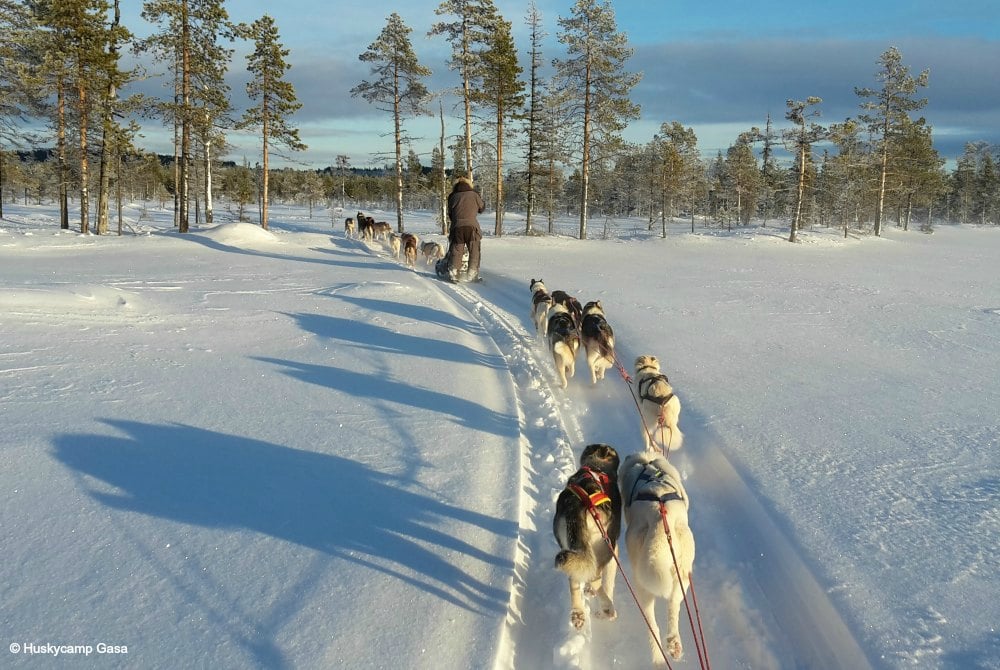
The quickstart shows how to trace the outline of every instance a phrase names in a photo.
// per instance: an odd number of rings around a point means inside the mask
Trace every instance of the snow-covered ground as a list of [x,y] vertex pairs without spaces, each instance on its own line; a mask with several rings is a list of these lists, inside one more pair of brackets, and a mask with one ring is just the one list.
[[[661,240],[637,220],[615,222],[608,239],[509,236],[484,240],[483,284],[451,286],[343,235],[343,213],[275,207],[270,232],[235,222],[176,235],[168,211],[146,211],[136,236],[98,237],[58,231],[52,208],[7,205],[0,226],[0,547],[0,667],[65,667],[65,656],[89,654],[85,666],[153,668],[648,668],[645,626],[619,574],[616,621],[592,621],[580,635],[569,627],[566,581],[554,567],[553,502],[586,443],[607,441],[624,454],[643,448],[638,418],[626,382],[616,372],[592,388],[581,360],[567,390],[558,389],[548,354],[529,321],[529,279],[603,304],[626,366],[639,354],[657,354],[683,403],[684,448],[670,457],[684,473],[697,545],[694,580],[713,668],[1000,668],[1000,272],[1000,229],[939,225],[933,235],[889,229],[883,238],[844,239],[839,231],[806,230],[794,246],[780,227],[728,233],[679,225]],[[431,214],[406,213],[407,229],[440,241]],[[675,668],[698,667],[690,630],[684,625],[685,658]]]

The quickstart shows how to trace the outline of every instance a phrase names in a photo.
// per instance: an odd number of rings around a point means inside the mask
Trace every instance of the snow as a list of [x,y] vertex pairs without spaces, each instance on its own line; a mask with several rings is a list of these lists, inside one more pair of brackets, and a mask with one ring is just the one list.
[[[529,318],[529,279],[603,304],[626,367],[638,354],[657,354],[681,399],[685,447],[670,458],[683,471],[697,546],[694,581],[712,665],[722,668],[1000,668],[1000,461],[1000,274],[1000,229],[940,224],[932,235],[889,228],[883,238],[846,239],[836,230],[812,229],[789,245],[786,229],[770,226],[728,232],[679,224],[662,240],[638,220],[614,222],[607,240],[514,235],[484,239],[484,284],[454,286],[406,268],[381,247],[344,238],[340,209],[309,219],[305,209],[275,206],[270,231],[238,222],[174,233],[167,210],[127,211],[137,235],[99,237],[58,230],[52,207],[6,205],[0,228],[0,390],[4,429],[0,444],[0,641],[3,667],[63,667],[56,650],[102,667],[322,668],[649,668],[645,626],[619,574],[616,621],[590,621],[581,633],[570,629],[565,579],[554,567],[553,504],[585,443],[608,442],[625,454],[643,447],[630,389],[616,372],[592,387],[582,361],[564,392]],[[407,229],[442,242],[430,212],[407,212]],[[698,666],[690,629],[681,622],[686,655],[675,668]]]

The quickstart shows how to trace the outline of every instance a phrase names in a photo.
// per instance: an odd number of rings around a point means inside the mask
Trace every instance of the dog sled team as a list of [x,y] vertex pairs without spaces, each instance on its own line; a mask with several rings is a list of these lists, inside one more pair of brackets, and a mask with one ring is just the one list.
[[[559,548],[554,563],[568,578],[570,603],[569,622],[574,629],[583,629],[589,615],[610,621],[617,618],[614,597],[616,570],[620,570],[618,540],[623,528],[631,576],[631,590],[647,624],[651,658],[654,666],[670,665],[667,656],[678,660],[684,653],[680,633],[680,609],[688,597],[696,545],[688,521],[689,498],[677,468],[668,461],[668,455],[681,446],[683,436],[678,426],[680,404],[656,356],[642,355],[635,360],[632,389],[640,415],[643,448],[621,459],[617,450],[609,444],[588,444],[582,452],[579,468],[569,479],[557,498],[552,530]],[[577,352],[583,349],[592,384],[603,378],[607,370],[616,365],[614,334],[599,300],[584,304],[564,291],[548,291],[542,279],[530,280],[531,316],[538,335],[546,340],[554,363],[558,383],[564,388],[574,375]],[[662,633],[654,614],[657,600],[666,601],[666,621]],[[700,659],[705,640],[695,632],[695,644]],[[594,601],[588,612],[585,595]]]
[[359,211],[356,217],[348,217],[345,221],[345,236],[351,239],[360,239],[367,243],[382,242],[388,249],[393,258],[404,261],[407,267],[416,268],[418,254],[423,257],[425,265],[429,266],[444,258],[446,252],[441,244],[434,241],[421,242],[416,234],[408,233],[398,234],[392,230],[391,225],[384,221],[376,222],[373,218]]

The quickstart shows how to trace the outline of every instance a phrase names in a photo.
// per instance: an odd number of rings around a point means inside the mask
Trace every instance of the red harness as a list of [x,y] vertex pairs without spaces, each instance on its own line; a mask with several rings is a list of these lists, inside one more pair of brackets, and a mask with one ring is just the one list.
[[[599,471],[595,471],[588,467],[581,468],[582,477],[578,478],[577,482],[570,482],[566,487],[575,493],[583,502],[587,503],[590,509],[594,509],[601,505],[611,505],[611,499],[607,491],[607,487],[610,481],[609,477],[605,474]],[[598,490],[592,493],[588,493],[581,484],[586,479],[590,479],[598,484]]]

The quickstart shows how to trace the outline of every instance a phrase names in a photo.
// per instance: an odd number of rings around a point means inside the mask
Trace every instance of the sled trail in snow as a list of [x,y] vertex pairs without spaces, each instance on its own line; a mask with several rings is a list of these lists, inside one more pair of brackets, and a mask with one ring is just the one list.
[[[546,345],[518,323],[518,307],[527,310],[527,297],[521,303],[499,291],[456,288],[455,292],[503,350],[517,387],[522,428],[522,513],[516,575],[503,647],[498,656],[498,667],[593,668],[618,665],[643,667],[649,662],[646,624],[619,572],[615,600],[617,621],[588,620],[584,630],[576,633],[568,624],[567,581],[551,564],[556,549],[550,528],[555,499],[567,478],[577,467],[576,456],[585,444],[607,441],[623,455],[642,448],[640,421],[628,386],[617,372],[591,386],[585,366],[578,361],[577,376],[566,390],[556,388]],[[717,667],[776,668],[798,667],[871,668],[871,664],[825,590],[750,487],[726,457],[724,447],[697,417],[697,408],[686,408],[681,417],[690,443],[670,458],[682,471],[692,497],[691,521],[699,547],[694,577],[711,663]],[[697,663],[691,631],[683,614],[681,632],[686,648],[683,664]],[[627,333],[619,333],[619,360],[626,366],[641,352],[631,350]],[[626,577],[631,578],[624,546],[619,546]],[[662,626],[664,603],[657,603],[657,625]]]

